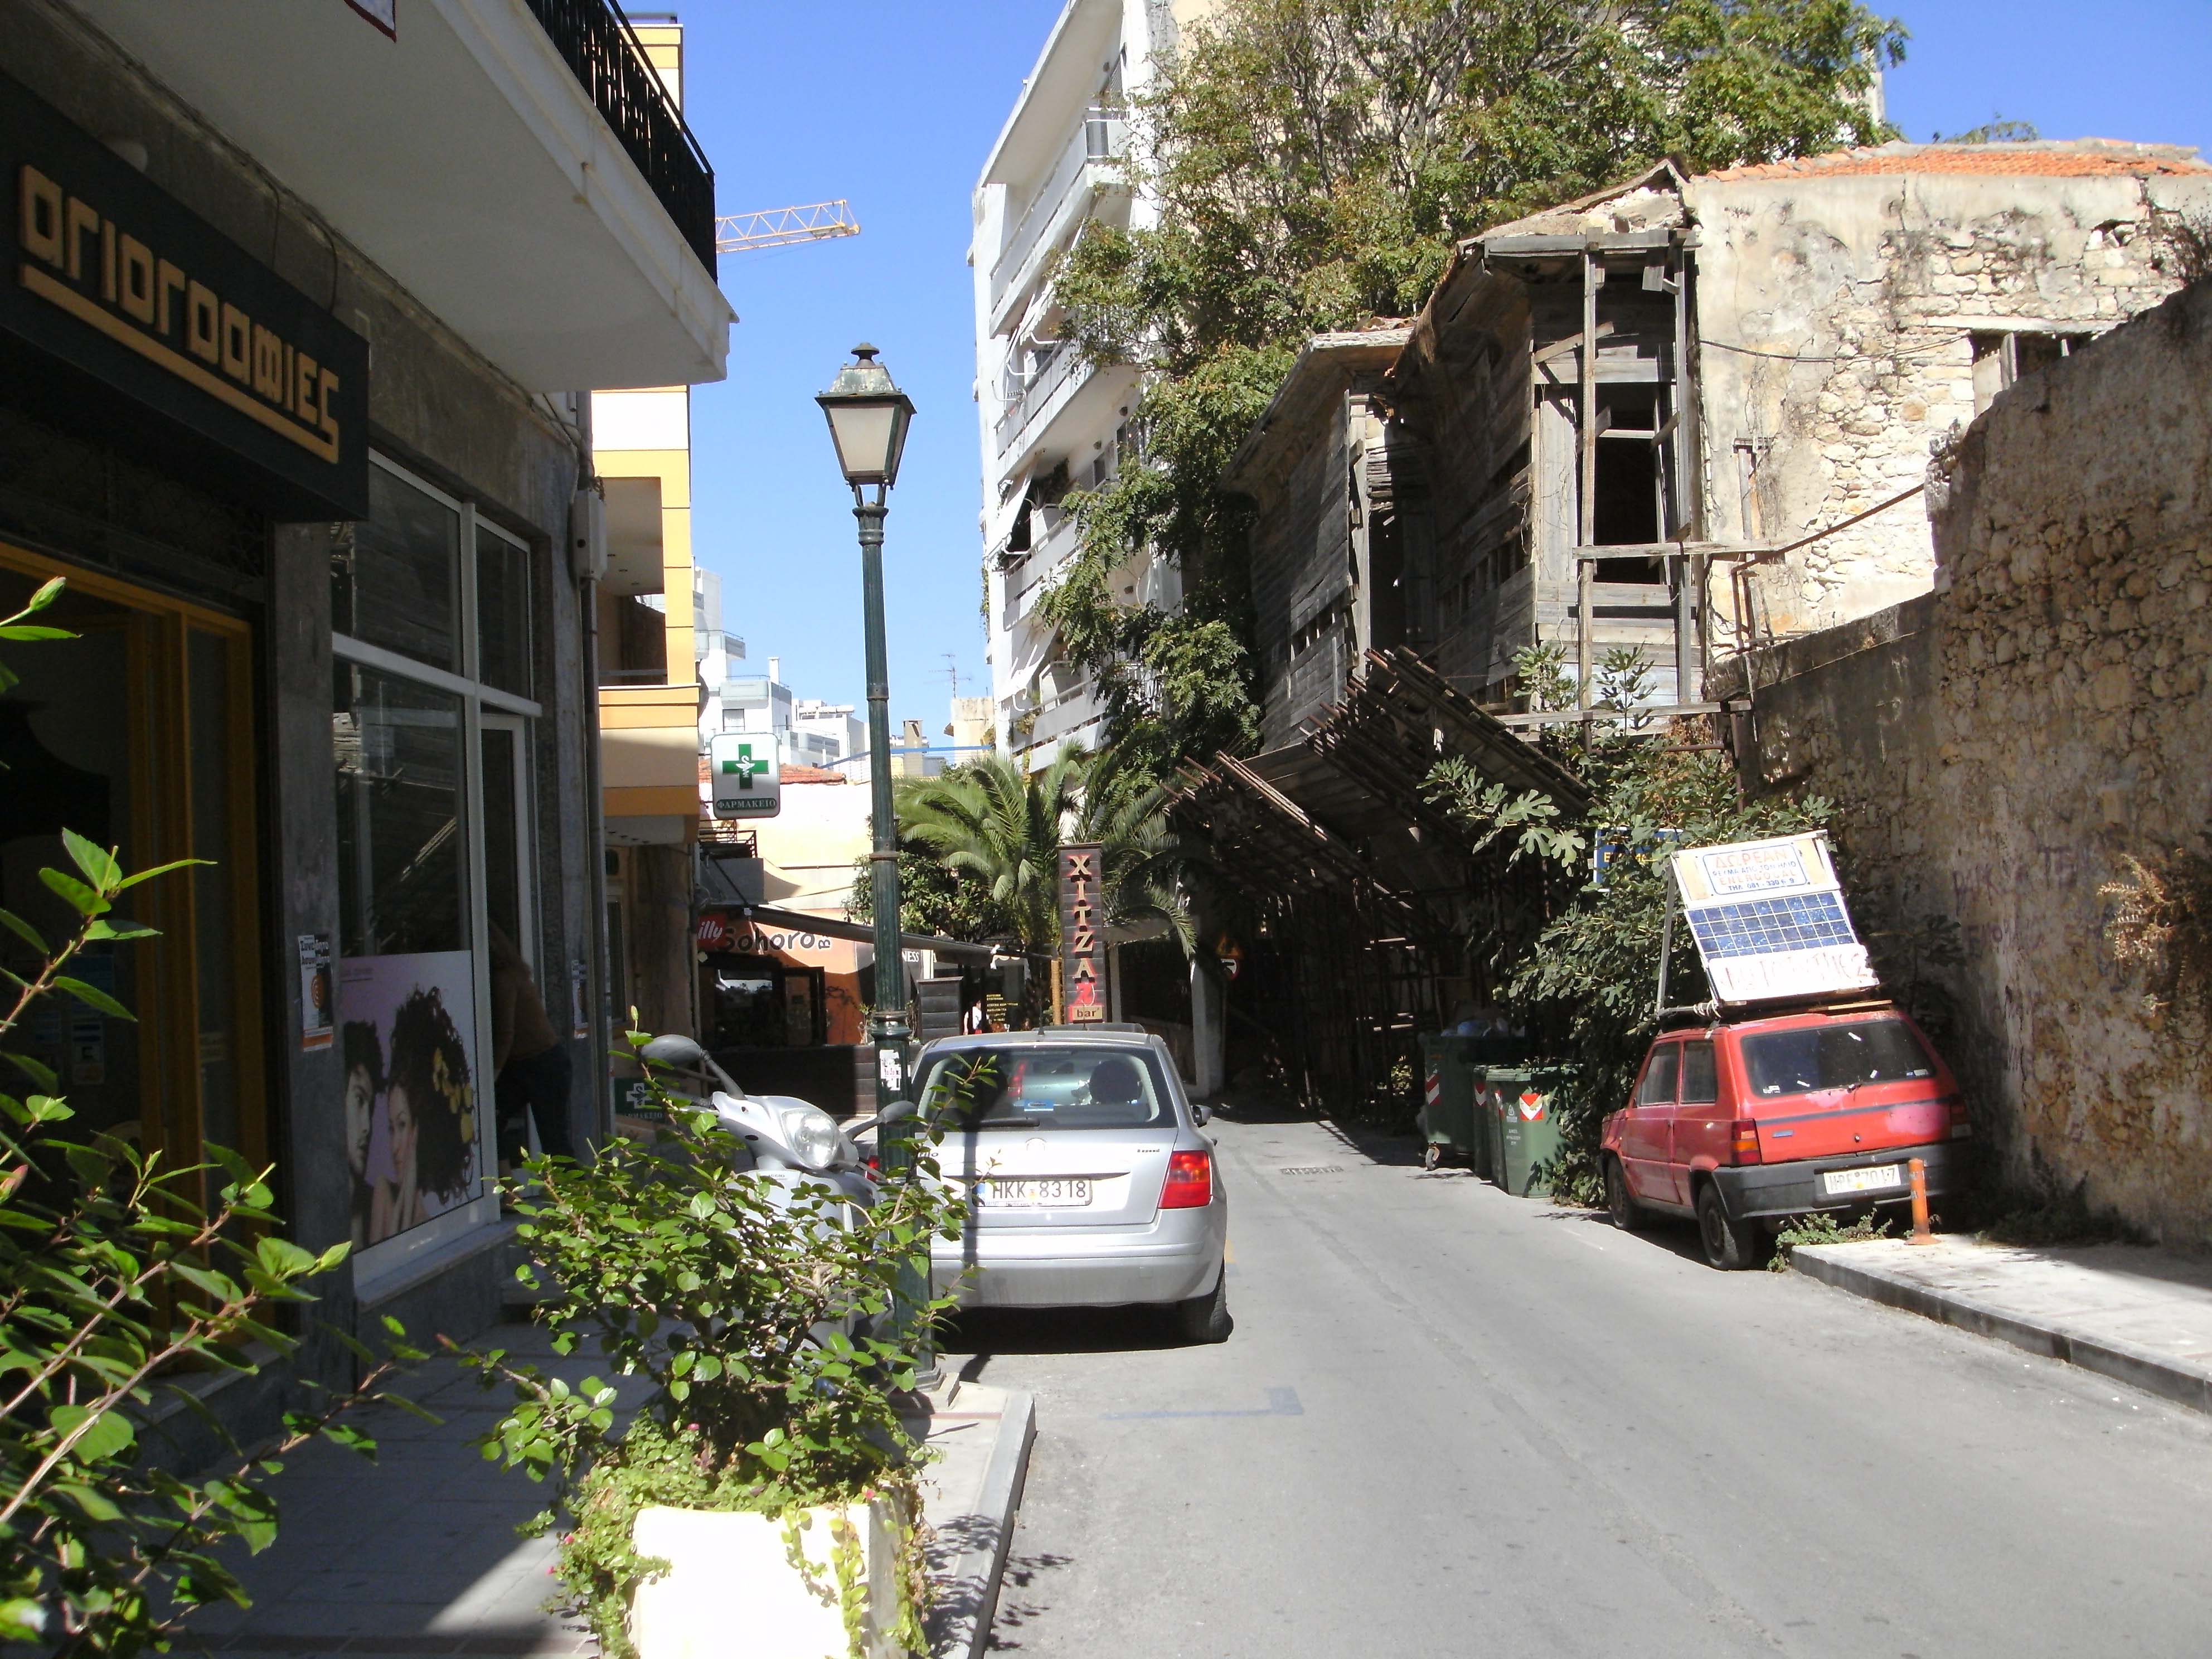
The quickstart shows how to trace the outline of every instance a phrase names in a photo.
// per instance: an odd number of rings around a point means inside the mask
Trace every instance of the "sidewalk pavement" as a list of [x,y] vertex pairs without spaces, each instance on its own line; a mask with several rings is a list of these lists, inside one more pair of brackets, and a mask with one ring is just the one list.
[[[277,1540],[263,1554],[233,1564],[255,1601],[251,1609],[207,1608],[191,1619],[180,1645],[219,1653],[316,1656],[502,1655],[542,1659],[596,1656],[599,1646],[582,1619],[546,1612],[557,1547],[553,1538],[522,1539],[515,1528],[544,1506],[547,1489],[481,1456],[471,1443],[502,1415],[507,1390],[484,1391],[451,1360],[434,1360],[397,1389],[441,1417],[437,1426],[387,1407],[351,1419],[380,1443],[376,1464],[321,1441],[295,1452],[270,1487],[281,1507]],[[941,1591],[932,1624],[937,1655],[981,1653],[987,1636],[1035,1425],[1029,1395],[953,1384],[937,1396],[927,1439],[944,1455],[927,1473],[923,1515],[937,1533],[928,1554]],[[586,1357],[556,1357],[540,1327],[510,1324],[479,1339],[574,1382],[605,1368]],[[627,1405],[641,1392],[637,1382],[617,1378]]]
[[1984,1243],[1967,1237],[1940,1235],[1928,1246],[1893,1239],[1797,1248],[1790,1252],[1792,1268],[1845,1291],[2076,1364],[2198,1410],[2212,1412],[2212,1258],[2125,1244],[2027,1248]]

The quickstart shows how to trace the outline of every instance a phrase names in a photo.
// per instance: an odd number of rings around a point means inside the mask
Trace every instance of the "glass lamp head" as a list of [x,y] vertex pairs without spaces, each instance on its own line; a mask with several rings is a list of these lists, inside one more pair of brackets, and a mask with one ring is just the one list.
[[905,394],[895,386],[886,368],[875,361],[877,349],[865,342],[853,349],[855,361],[842,368],[830,390],[817,396],[828,420],[843,476],[856,490],[869,484],[886,489],[895,483],[914,406]]

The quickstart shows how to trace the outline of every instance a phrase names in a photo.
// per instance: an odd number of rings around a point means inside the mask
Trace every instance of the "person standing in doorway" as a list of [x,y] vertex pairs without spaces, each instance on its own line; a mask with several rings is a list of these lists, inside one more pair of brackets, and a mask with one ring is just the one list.
[[574,1158],[568,1127],[568,1104],[572,1082],[571,1058],[549,1017],[530,969],[514,941],[495,924],[489,931],[496,1125],[501,1170],[507,1173],[526,1156],[529,1121],[534,1118],[540,1147],[548,1157]]

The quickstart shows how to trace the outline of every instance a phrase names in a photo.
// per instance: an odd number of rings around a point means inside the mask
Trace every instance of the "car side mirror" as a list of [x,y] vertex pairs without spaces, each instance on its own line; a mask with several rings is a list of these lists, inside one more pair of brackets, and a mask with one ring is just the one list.
[[1199,1103],[1192,1103],[1192,1109],[1194,1123],[1200,1127],[1204,1127],[1210,1121],[1211,1113],[1206,1106]]

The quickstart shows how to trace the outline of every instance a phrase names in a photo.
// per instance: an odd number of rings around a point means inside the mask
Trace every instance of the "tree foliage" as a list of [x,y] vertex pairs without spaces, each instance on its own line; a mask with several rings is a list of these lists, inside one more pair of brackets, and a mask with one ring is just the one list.
[[[1080,526],[1080,549],[1043,607],[1069,657],[1097,674],[1116,742],[1134,738],[1148,764],[1249,748],[1258,736],[1240,505],[1221,496],[1217,482],[1310,335],[1418,311],[1460,237],[1613,182],[1668,156],[1693,172],[1894,137],[1868,106],[1875,68],[1901,58],[1905,32],[1850,0],[1227,0],[1190,33],[1134,112],[1139,167],[1161,202],[1155,226],[1088,226],[1054,276],[1073,339],[1097,361],[1137,363],[1147,379],[1133,421],[1139,453],[1106,489],[1070,498]],[[1115,603],[1110,574],[1146,547],[1181,568],[1187,594],[1182,616]]]
[[1067,843],[1097,842],[1102,847],[1101,887],[1107,920],[1115,925],[1159,920],[1189,949],[1194,936],[1182,889],[1197,862],[1197,853],[1166,817],[1167,789],[1121,754],[1090,754],[1067,744],[1041,772],[1026,775],[1015,759],[994,752],[932,778],[902,780],[896,794],[903,873],[908,856],[927,866],[926,891],[949,887],[957,898],[946,909],[1002,923],[990,933],[954,934],[972,939],[1003,933],[1031,951],[1050,951],[1059,943],[1057,849]]

